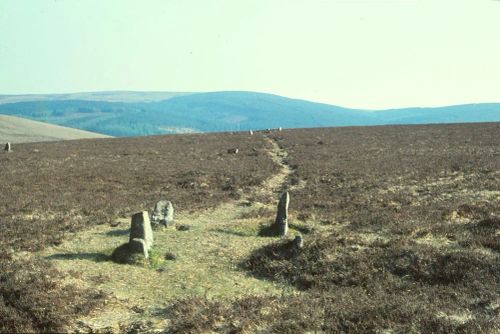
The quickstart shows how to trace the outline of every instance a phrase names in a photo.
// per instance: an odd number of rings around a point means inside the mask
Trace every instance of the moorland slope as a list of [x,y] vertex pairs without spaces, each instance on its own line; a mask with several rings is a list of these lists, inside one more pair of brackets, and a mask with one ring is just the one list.
[[[216,332],[302,332],[363,333],[370,332],[497,333],[500,329],[500,242],[500,123],[306,129],[263,132],[177,135],[20,144],[14,152],[0,154],[4,174],[0,182],[0,316],[0,331],[164,331],[170,333]],[[160,198],[173,201],[176,211],[176,227],[156,231],[152,260],[140,265],[124,265],[111,262],[111,251],[127,240],[130,214],[151,209]],[[290,235],[284,239],[258,236],[260,230],[273,222],[277,196],[284,190],[290,191]],[[290,250],[290,240],[299,233],[304,238],[304,246],[299,252]],[[231,148],[239,148],[238,154],[227,153]]]

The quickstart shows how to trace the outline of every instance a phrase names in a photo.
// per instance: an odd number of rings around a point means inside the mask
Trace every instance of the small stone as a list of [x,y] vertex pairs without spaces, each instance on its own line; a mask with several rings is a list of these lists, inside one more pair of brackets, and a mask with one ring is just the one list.
[[232,149],[228,149],[227,152],[229,154],[237,154],[239,152],[238,148],[234,148]]
[[251,129],[249,132],[250,135],[253,135],[253,131]]
[[4,148],[4,149],[6,152],[10,152],[11,150],[11,146],[10,142],[7,142]]
[[116,227],[120,225],[120,221],[112,221],[108,224],[112,227]]

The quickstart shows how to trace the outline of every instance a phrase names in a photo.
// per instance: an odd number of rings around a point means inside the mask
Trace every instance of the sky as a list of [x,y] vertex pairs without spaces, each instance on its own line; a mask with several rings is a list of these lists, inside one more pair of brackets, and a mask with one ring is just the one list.
[[436,106],[467,103],[500,102],[500,1],[488,0],[247,0],[84,0],[0,0],[0,94],[57,93],[119,90],[152,91],[180,91],[195,92],[237,90],[265,92],[348,107],[374,109],[420,106]]

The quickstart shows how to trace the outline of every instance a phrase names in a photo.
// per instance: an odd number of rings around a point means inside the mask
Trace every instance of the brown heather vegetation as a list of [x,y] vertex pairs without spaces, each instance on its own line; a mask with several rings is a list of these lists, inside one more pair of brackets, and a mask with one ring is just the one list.
[[[177,210],[198,210],[213,207],[229,199],[239,198],[241,192],[250,187],[258,185],[273,174],[276,166],[264,151],[270,145],[261,138],[246,136],[233,136],[229,134],[214,134],[210,135],[188,135],[96,140],[85,140],[14,145],[13,152],[0,155],[1,174],[0,186],[0,332],[60,331],[70,319],[83,314],[98,302],[93,296],[100,296],[97,292],[91,294],[64,286],[59,273],[52,268],[48,262],[36,263],[23,258],[23,251],[35,251],[63,241],[65,234],[98,224],[112,223],[116,219],[141,210],[149,210],[156,201],[164,197],[175,203]],[[239,147],[239,155],[230,155],[226,153],[228,147]]]
[[[316,330],[330,333],[497,333],[500,329],[500,124],[486,124],[414,126],[391,126],[363,128],[306,129],[274,132],[270,135],[288,155],[285,162],[294,170],[288,180],[295,219],[313,227],[315,222],[330,229],[330,233],[311,232],[305,235],[305,247],[301,253],[293,255],[286,241],[271,244],[254,252],[241,266],[258,277],[287,282],[303,292],[279,297],[243,297],[228,303],[200,298],[181,300],[172,305],[170,311],[176,312],[171,332],[210,331],[234,332],[264,330],[272,332],[308,332]],[[200,317],[211,321],[199,322]]]
[[[268,238],[239,264],[239,269],[259,279],[273,281],[289,287],[280,295],[242,293],[232,298],[195,294],[173,298],[158,316],[169,320],[164,332],[173,333],[213,332],[234,333],[241,332],[416,333],[497,333],[500,328],[500,123],[481,124],[308,129],[276,131],[266,135],[279,145],[290,172],[283,187],[290,190],[291,229],[302,233],[306,245],[299,253],[291,251],[287,241]],[[274,219],[268,206],[254,206],[248,199],[264,200],[257,188],[281,169],[263,152],[272,148],[261,132],[251,136],[239,133],[80,141],[16,146],[14,154],[3,154],[0,159],[4,173],[1,181],[0,218],[3,256],[0,263],[10,274],[0,276],[0,313],[0,331],[56,330],[98,305],[102,293],[57,289],[58,294],[47,296],[61,281],[60,274],[48,265],[23,260],[19,253],[12,259],[10,249],[32,251],[62,240],[65,232],[90,227],[150,207],[159,197],[168,197],[182,210],[196,211],[228,201],[249,205],[238,217],[268,223]],[[231,231],[233,238],[247,244],[257,228]],[[57,309],[49,305],[75,300],[71,307]],[[132,324],[127,330],[148,330],[147,324]],[[226,155],[227,148],[240,148],[238,155]],[[14,303],[18,300],[34,299],[37,303]],[[32,275],[45,269],[44,275]]]
[[[13,154],[2,154],[0,162],[2,167],[0,202],[0,218],[2,222],[2,236],[3,247],[9,246],[18,249],[32,251],[49,244],[59,242],[66,232],[90,225],[109,223],[118,217],[142,210],[150,210],[156,201],[166,196],[181,210],[195,210],[213,207],[230,198],[238,198],[245,188],[258,185],[271,175],[276,167],[264,151],[268,144],[261,139],[250,136],[232,136],[228,134],[188,135],[96,140],[85,140],[15,145]],[[240,148],[241,153],[237,155],[228,155],[225,148],[236,146]]]

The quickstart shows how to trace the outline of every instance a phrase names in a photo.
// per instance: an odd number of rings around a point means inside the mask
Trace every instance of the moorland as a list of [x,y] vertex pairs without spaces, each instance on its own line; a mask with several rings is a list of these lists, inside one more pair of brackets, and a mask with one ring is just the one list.
[[[2,176],[0,184],[0,332],[102,331],[187,333],[198,332],[236,332],[417,333],[494,333],[500,331],[500,123],[466,124],[324,128],[225,133],[170,135],[129,138],[90,139],[13,145],[13,152],[0,154]],[[114,263],[109,255],[127,239],[131,213],[151,209],[160,198],[174,203],[176,227],[155,230],[155,245],[148,262],[132,265]],[[273,222],[278,195],[286,190],[291,194],[288,238],[260,237],[258,231]],[[300,233],[305,245],[299,252],[290,252],[289,241]],[[237,147],[238,154],[227,153]]]

